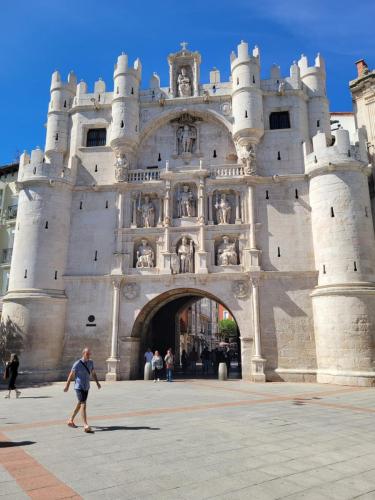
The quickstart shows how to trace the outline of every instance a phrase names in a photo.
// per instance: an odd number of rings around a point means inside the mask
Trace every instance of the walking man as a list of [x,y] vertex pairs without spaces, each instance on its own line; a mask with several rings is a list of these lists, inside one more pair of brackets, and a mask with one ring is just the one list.
[[82,358],[76,361],[73,365],[68,377],[64,390],[64,392],[68,392],[71,381],[75,378],[75,382],[74,386],[78,400],[78,402],[74,410],[72,415],[67,424],[70,427],[75,428],[77,427],[73,421],[80,410],[84,424],[84,431],[88,433],[93,432],[87,422],[86,403],[90,386],[90,377],[91,374],[97,385],[99,390],[101,387],[94,369],[94,362],[90,359],[91,353],[89,348],[85,348],[82,353]]

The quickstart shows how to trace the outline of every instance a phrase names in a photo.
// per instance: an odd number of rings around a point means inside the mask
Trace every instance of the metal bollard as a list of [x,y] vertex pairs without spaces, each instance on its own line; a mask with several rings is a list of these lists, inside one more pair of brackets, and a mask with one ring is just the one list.
[[218,375],[218,379],[221,380],[228,380],[227,367],[226,363],[222,362],[220,363],[219,364]]
[[144,380],[151,380],[152,376],[152,366],[150,362],[146,362],[144,368]]

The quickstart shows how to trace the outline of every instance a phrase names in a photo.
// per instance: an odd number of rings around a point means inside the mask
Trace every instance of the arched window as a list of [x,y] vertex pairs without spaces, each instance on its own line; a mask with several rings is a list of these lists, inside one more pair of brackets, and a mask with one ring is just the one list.
[[87,147],[104,146],[106,145],[106,128],[96,128],[94,129],[89,129],[87,135],[87,140],[86,145]]

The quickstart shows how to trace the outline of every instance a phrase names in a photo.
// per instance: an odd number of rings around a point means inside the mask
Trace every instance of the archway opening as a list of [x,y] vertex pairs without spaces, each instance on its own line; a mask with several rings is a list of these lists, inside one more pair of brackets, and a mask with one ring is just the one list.
[[139,377],[143,378],[144,355],[149,347],[153,353],[158,350],[163,358],[170,347],[175,355],[175,377],[180,378],[216,378],[218,374],[218,367],[220,362],[226,363],[229,378],[241,378],[241,348],[239,328],[232,312],[217,298],[199,291],[185,289],[168,297],[161,297],[157,300],[151,301],[145,311],[141,311],[139,326],[135,325],[136,331],[140,337],[140,350]]

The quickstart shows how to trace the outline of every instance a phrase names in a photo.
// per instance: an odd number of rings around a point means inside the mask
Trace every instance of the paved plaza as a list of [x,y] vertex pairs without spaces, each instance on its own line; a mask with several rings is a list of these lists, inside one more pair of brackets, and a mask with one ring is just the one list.
[[375,499],[375,389],[309,384],[254,384],[238,381],[219,382],[214,380],[180,380],[171,384],[138,381],[105,383],[99,392],[93,385],[89,398],[89,421],[96,433],[85,434],[78,418],[78,429],[67,428],[66,421],[75,403],[74,390],[64,395],[62,383],[23,389],[21,399],[0,400],[0,497],[15,499],[28,498],[43,499],[72,498],[97,499],[129,499],[133,498],[172,499],[215,498],[232,500],[239,499]]

